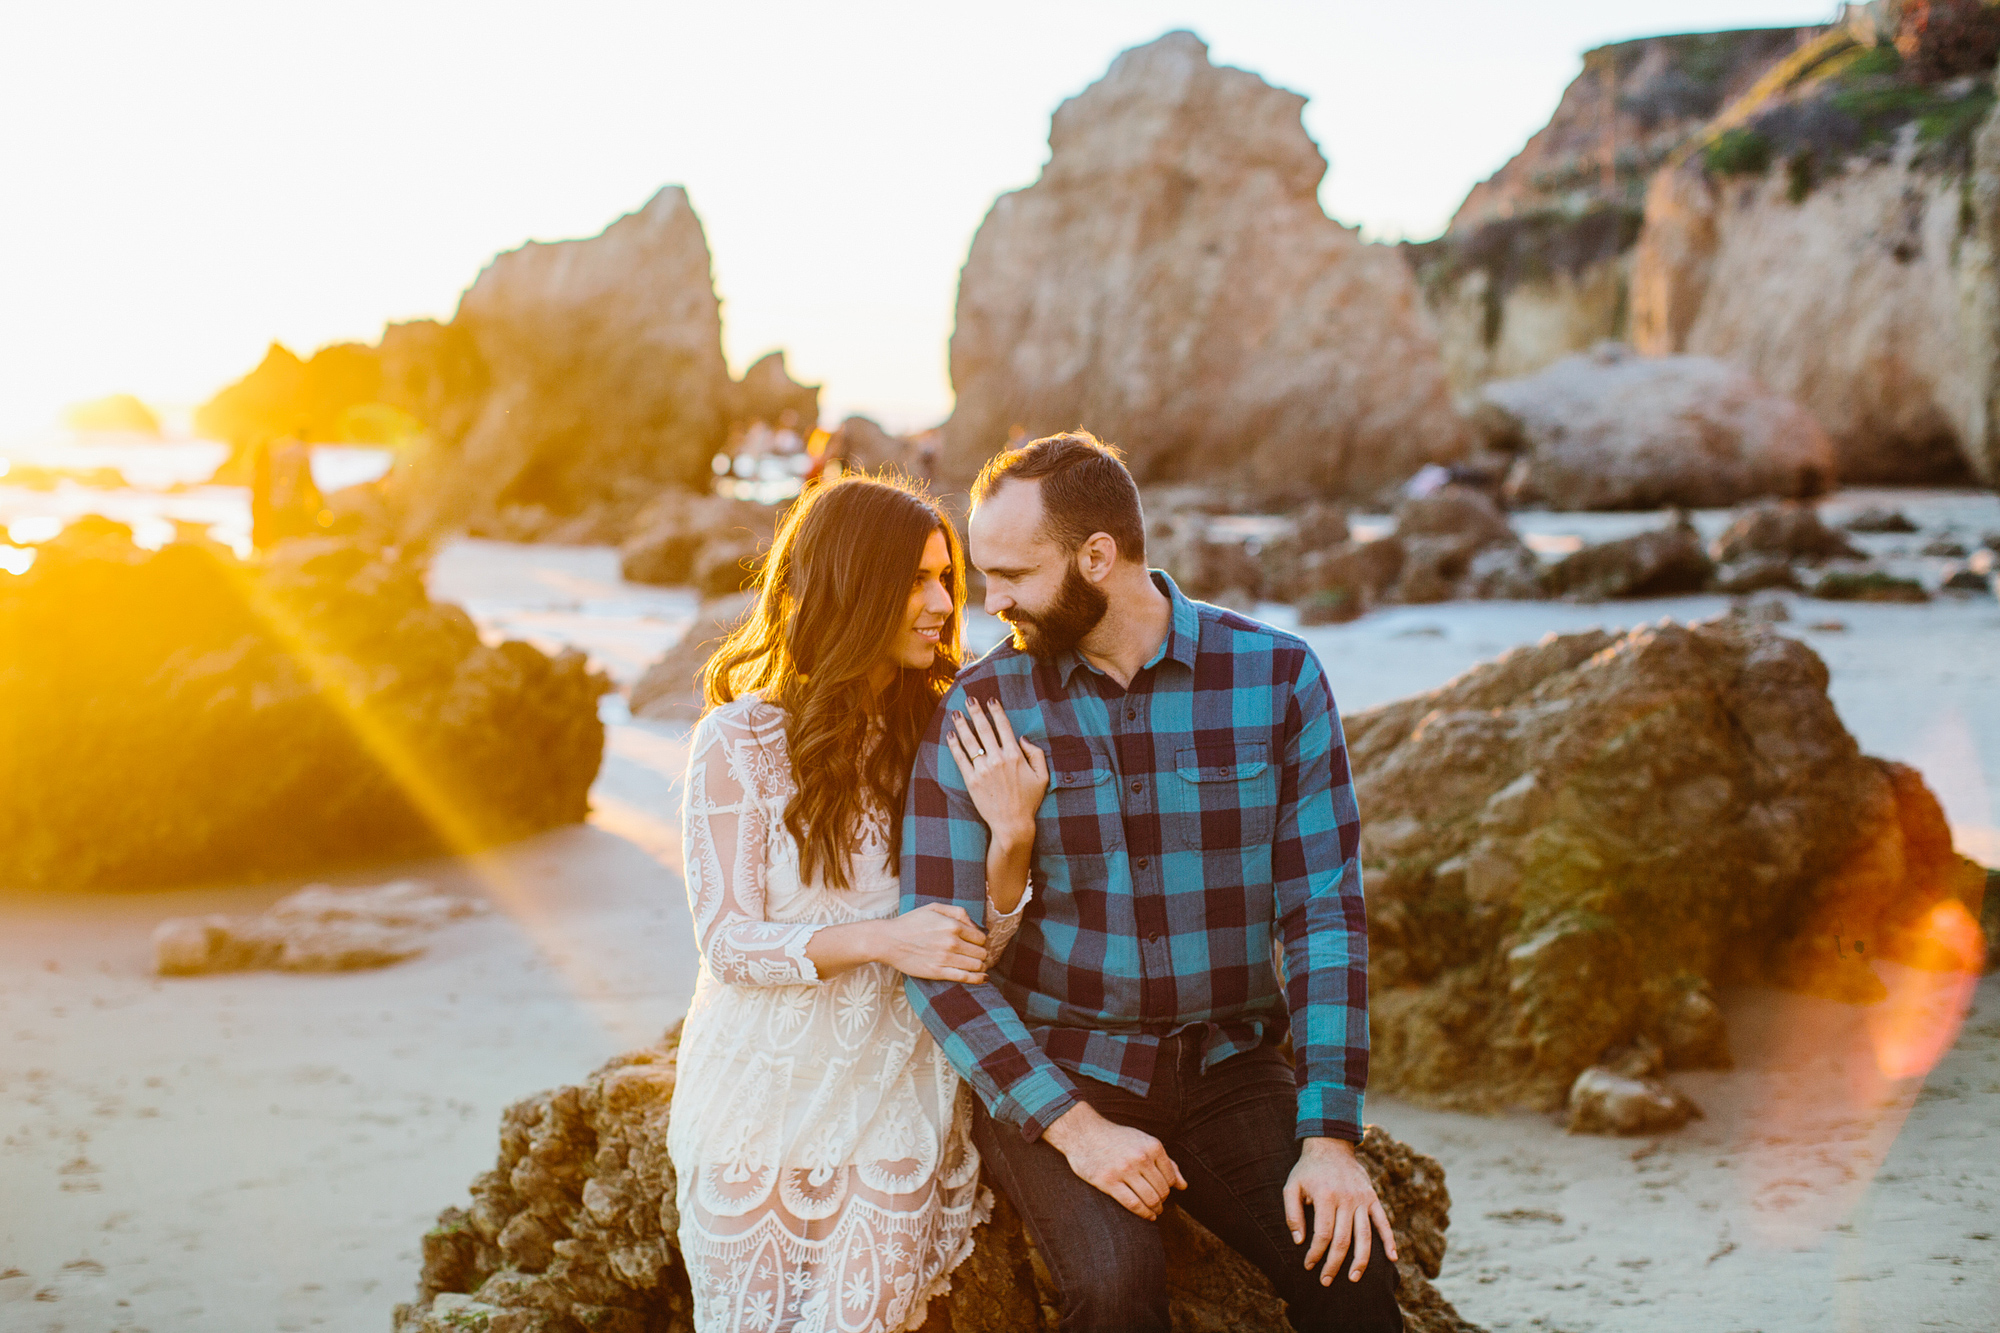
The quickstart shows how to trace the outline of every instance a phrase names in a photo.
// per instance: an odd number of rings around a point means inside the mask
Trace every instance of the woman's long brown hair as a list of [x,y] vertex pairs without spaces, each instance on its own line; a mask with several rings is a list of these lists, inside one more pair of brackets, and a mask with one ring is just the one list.
[[[960,666],[964,575],[961,548],[952,524],[929,496],[904,478],[852,476],[809,489],[786,515],[759,575],[756,608],[711,657],[701,679],[709,708],[754,691],[783,710],[796,791],[785,812],[785,824],[799,845],[801,874],[809,881],[817,870],[833,888],[848,889],[847,860],[870,807],[888,815],[891,867],[899,866],[902,803],[918,743]],[[879,700],[867,679],[902,628],[924,550],[932,533],[943,532],[949,550],[952,609],[929,670],[902,669]],[[871,714],[883,724],[878,743],[868,742]]]

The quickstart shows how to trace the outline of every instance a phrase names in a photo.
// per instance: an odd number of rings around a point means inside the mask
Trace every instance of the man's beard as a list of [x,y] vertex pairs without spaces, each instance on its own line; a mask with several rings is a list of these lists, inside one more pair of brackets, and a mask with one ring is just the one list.
[[1000,616],[1012,627],[1014,646],[1039,660],[1050,661],[1074,649],[1100,622],[1108,610],[1108,597],[1102,590],[1082,576],[1074,563],[1069,563],[1057,593],[1049,606],[1031,614],[1017,605]]

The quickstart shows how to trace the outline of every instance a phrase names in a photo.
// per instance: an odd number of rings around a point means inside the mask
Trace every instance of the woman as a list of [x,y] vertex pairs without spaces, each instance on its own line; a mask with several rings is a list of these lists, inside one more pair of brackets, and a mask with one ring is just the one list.
[[928,500],[900,483],[857,477],[810,489],[789,513],[763,571],[756,611],[720,648],[703,676],[709,710],[693,736],[684,821],[686,880],[704,963],[682,1038],[667,1146],[677,1174],[681,1251],[690,1276],[699,1333],[914,1329],[970,1248],[970,1232],[988,1210],[969,1133],[969,1096],[903,996],[904,975],[977,982],[1011,937],[1024,907],[1035,810],[1048,784],[1042,752],[1015,740],[1004,715],[955,720],[953,745],[975,801],[993,829],[986,930],[959,908],[933,905],[898,916],[898,815],[917,744],[958,668],[963,576],[954,529]]

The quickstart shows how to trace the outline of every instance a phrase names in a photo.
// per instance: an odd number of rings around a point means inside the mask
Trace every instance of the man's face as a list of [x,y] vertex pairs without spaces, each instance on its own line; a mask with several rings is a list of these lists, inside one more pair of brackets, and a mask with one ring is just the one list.
[[1039,659],[1048,660],[1072,649],[1102,620],[1109,602],[1102,590],[1081,574],[1074,554],[1066,552],[1045,533],[1039,482],[1007,480],[974,511],[968,524],[970,558],[986,577],[985,609],[1013,627],[1015,646]]

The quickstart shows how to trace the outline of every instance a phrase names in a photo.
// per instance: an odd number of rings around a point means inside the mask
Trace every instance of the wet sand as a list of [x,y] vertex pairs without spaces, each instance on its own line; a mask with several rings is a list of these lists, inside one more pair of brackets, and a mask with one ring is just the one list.
[[[149,931],[163,916],[265,907],[295,883],[154,894],[0,898],[0,1330],[383,1330],[414,1284],[421,1231],[494,1159],[496,1116],[510,1100],[580,1075],[677,1018],[691,993],[696,960],[678,870],[678,787],[687,727],[630,722],[616,697],[605,700],[611,736],[590,822],[470,861],[385,868],[353,883],[413,874],[490,897],[500,911],[438,931],[425,958],[377,972],[322,977],[263,974],[168,980],[150,976]],[[1675,1077],[1708,1117],[1660,1141],[1572,1138],[1545,1117],[1446,1114],[1372,1097],[1367,1115],[1446,1164],[1455,1203],[1442,1287],[1468,1317],[1498,1330],[1994,1328],[2000,1293],[2000,978],[1986,978],[1959,1041],[1928,1076],[1889,1080],[1879,1072],[1880,1014],[1763,990],[1726,996],[1740,1065],[1733,1072]],[[2000,862],[1988,784],[2000,763],[2000,604],[1984,599],[1869,608],[1791,599],[1792,631],[1827,658],[1841,715],[1870,752],[1915,762],[1944,800],[1963,847]],[[621,585],[611,551],[463,543],[441,557],[433,582],[495,632],[587,647],[628,682],[694,612],[688,593]],[[1688,598],[1590,607],[1536,602],[1401,608],[1310,633],[1347,710],[1435,686],[1466,666],[1550,631],[1716,614],[1726,598]]]

